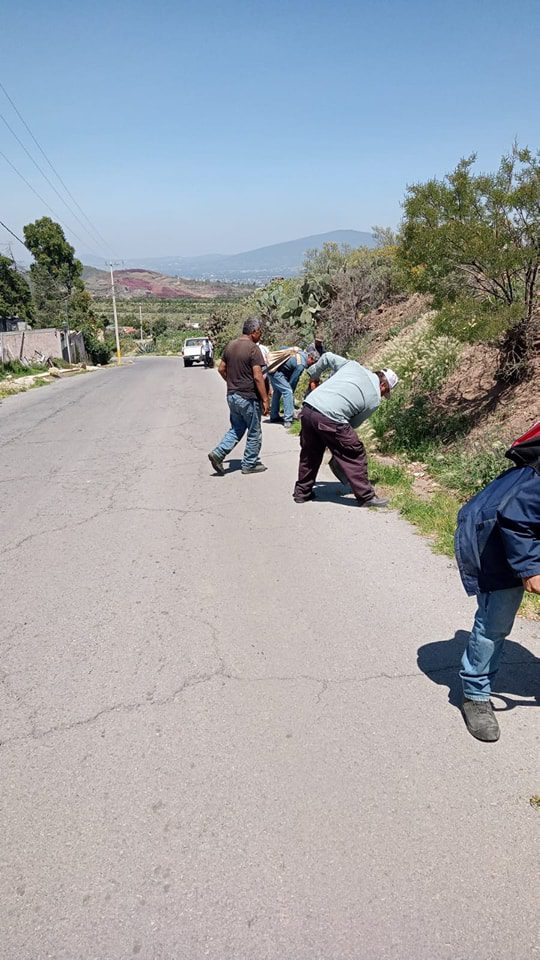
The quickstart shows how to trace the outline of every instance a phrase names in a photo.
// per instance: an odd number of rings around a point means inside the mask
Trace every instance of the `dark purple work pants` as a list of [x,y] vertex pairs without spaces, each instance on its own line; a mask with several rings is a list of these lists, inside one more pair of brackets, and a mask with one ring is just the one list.
[[346,477],[358,501],[364,502],[376,495],[368,477],[368,468],[365,447],[349,423],[339,423],[330,419],[305,403],[302,408],[300,441],[301,447],[298,478],[294,490],[294,497],[298,499],[308,499],[312,491],[327,446]]

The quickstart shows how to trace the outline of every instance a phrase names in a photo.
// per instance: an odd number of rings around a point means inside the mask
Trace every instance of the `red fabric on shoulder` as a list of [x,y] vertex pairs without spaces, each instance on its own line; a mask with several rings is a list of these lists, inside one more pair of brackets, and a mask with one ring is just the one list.
[[529,431],[517,439],[512,443],[512,448],[522,443],[538,438],[540,439],[540,421],[538,421]]

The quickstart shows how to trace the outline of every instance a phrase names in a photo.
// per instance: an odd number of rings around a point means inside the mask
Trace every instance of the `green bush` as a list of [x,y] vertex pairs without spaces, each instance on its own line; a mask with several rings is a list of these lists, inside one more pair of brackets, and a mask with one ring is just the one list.
[[381,352],[376,363],[382,367],[390,366],[399,374],[401,382],[396,391],[382,403],[370,421],[371,428],[381,450],[402,452],[413,459],[423,459],[434,449],[438,452],[441,447],[456,440],[466,432],[467,425],[465,416],[455,414],[451,415],[438,403],[438,390],[455,368],[460,354],[461,346],[455,338],[436,335],[432,325],[432,317],[428,313],[414,329],[401,331]]
[[99,340],[93,331],[88,329],[83,329],[83,336],[85,348],[92,364],[99,365],[105,365],[109,363],[112,355],[112,349],[110,343]]
[[460,414],[451,415],[437,403],[433,396],[403,387],[382,403],[371,419],[371,428],[378,441],[381,450],[403,452],[413,459],[422,459],[434,450],[438,453],[442,447],[465,435],[467,428],[467,418]]
[[403,385],[416,386],[426,394],[439,388],[455,368],[462,348],[460,343],[456,338],[446,335],[438,336],[432,325],[432,316],[426,315],[421,322],[409,331],[405,328],[403,332],[397,334],[381,353],[380,358],[381,366],[390,366],[398,373]]

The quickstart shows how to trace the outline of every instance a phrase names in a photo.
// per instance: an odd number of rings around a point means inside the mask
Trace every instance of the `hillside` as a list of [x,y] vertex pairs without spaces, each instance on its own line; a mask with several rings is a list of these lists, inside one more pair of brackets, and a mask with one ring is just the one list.
[[[518,436],[540,419],[540,354],[531,359],[531,377],[517,384],[502,384],[496,377],[499,353],[495,345],[482,342],[457,345],[456,357],[435,387],[431,384],[432,371],[441,361],[436,344],[444,339],[430,340],[430,319],[433,315],[428,296],[415,294],[394,303],[385,304],[367,316],[366,321],[370,331],[364,343],[363,361],[373,367],[386,364],[396,367],[405,379],[395,399],[405,392],[410,382],[405,369],[412,369],[419,394],[425,397],[426,403],[417,412],[418,421],[431,417],[438,430],[432,437],[423,436],[419,445],[429,446],[428,440],[443,447],[438,453],[446,455],[457,447],[471,456],[489,451],[494,447],[501,452]],[[389,423],[384,445],[408,454],[421,453],[414,450],[414,437],[409,434],[399,437],[395,416]],[[400,418],[399,426],[409,432],[416,414],[408,400],[404,409],[410,416]],[[427,373],[429,377],[424,392],[420,385]]]
[[[143,268],[152,272],[185,278],[217,281],[263,283],[277,276],[286,277],[297,275],[301,270],[306,251],[313,248],[319,249],[326,243],[348,244],[352,247],[366,246],[371,247],[375,245],[372,233],[353,230],[337,230],[321,234],[308,236],[289,241],[262,247],[232,255],[213,254],[195,257],[184,257],[142,258],[126,261],[127,268]],[[93,263],[92,257],[88,257],[86,262]]]
[[[115,289],[118,299],[140,299],[146,297],[160,299],[196,299],[201,300],[226,299],[235,299],[249,292],[249,288],[217,281],[208,282],[176,277],[145,269],[126,269],[115,271]],[[85,266],[83,270],[83,278],[88,291],[95,297],[110,297],[110,273],[90,266]]]

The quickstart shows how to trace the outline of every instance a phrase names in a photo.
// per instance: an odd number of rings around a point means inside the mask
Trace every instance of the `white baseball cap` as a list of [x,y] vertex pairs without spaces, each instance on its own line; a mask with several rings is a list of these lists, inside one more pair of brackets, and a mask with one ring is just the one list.
[[381,371],[388,383],[390,390],[394,389],[398,382],[399,382],[399,378],[395,372],[392,369],[388,368]]

